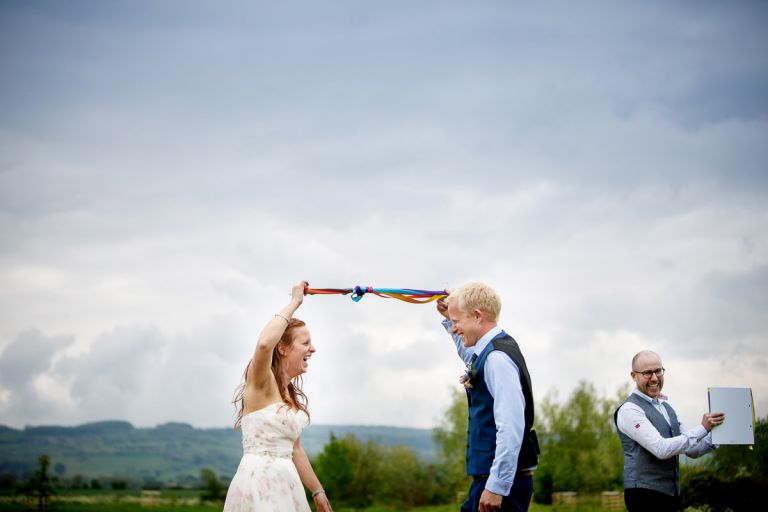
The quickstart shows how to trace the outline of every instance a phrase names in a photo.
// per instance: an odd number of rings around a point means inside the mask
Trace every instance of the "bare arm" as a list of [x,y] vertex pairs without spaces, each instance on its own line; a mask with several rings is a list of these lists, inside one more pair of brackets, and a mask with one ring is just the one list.
[[303,448],[300,443],[300,438],[294,443],[293,454],[293,461],[301,480],[304,485],[313,495],[314,502],[317,508],[317,512],[332,512],[332,508],[327,496],[323,490],[320,482],[315,473]]
[[271,376],[272,353],[286,329],[289,321],[293,314],[303,302],[304,290],[309,284],[305,281],[301,281],[292,287],[290,302],[281,309],[265,326],[260,334],[249,369],[247,381],[253,386],[259,388],[264,388],[269,381]]

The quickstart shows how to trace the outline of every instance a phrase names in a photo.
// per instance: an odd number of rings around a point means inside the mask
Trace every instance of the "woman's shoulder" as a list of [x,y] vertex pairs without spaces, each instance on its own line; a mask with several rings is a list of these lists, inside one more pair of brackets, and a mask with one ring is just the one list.
[[246,414],[263,408],[275,402],[282,402],[282,398],[278,392],[276,384],[268,385],[263,388],[256,386],[250,386],[246,384],[243,393],[243,412]]

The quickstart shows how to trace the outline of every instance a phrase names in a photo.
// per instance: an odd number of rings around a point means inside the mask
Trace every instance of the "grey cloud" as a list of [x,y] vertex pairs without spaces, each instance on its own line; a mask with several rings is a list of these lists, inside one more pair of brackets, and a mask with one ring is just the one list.
[[0,422],[11,423],[18,427],[20,423],[47,421],[55,406],[45,394],[45,390],[36,387],[35,381],[41,377],[50,375],[54,358],[73,343],[74,337],[62,335],[50,337],[37,329],[32,329],[19,334],[0,355],[0,390],[4,390],[8,393],[7,402],[3,404]]
[[12,391],[19,389],[29,391],[30,383],[38,376],[48,372],[56,355],[74,342],[74,337],[65,335],[49,337],[38,329],[32,329],[21,333],[6,347],[0,355],[0,385]]
[[[585,329],[610,330],[628,329],[654,339],[668,341],[670,351],[686,356],[700,356],[704,354],[724,358],[735,353],[755,356],[767,340],[765,334],[768,324],[764,313],[768,302],[768,267],[762,266],[749,271],[729,274],[721,272],[708,275],[688,288],[669,288],[661,295],[649,301],[645,299],[624,294],[589,300],[582,304],[579,316]],[[762,358],[758,358],[761,365],[766,361]]]
[[59,364],[58,371],[73,378],[72,395],[75,400],[87,403],[92,401],[104,404],[112,404],[117,411],[121,410],[126,400],[141,391],[145,375],[157,371],[160,366],[162,354],[168,342],[156,329],[136,327],[120,327],[98,337],[92,344],[87,354],[67,358]]
[[[10,398],[0,415],[0,423],[20,426],[19,422],[38,421],[67,423],[123,418],[140,425],[153,425],[160,422],[177,420],[181,414],[197,424],[215,426],[223,424],[230,413],[229,399],[252,347],[242,325],[232,319],[220,318],[175,336],[168,336],[155,328],[129,326],[116,328],[97,337],[86,351],[52,360],[74,341],[70,336],[47,337],[37,330],[22,333],[0,356],[0,388],[10,392]],[[48,396],[33,386],[33,379],[44,376],[61,389]],[[230,380],[216,378],[228,369]]]

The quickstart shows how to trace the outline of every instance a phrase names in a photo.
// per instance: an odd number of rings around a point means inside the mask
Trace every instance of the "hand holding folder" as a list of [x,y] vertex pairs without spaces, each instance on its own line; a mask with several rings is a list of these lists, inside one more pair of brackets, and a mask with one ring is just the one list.
[[713,443],[721,445],[731,444],[738,445],[754,445],[755,419],[754,405],[751,388],[710,387],[708,391],[710,412],[719,411],[725,413],[725,420],[719,425],[715,425],[711,430]]

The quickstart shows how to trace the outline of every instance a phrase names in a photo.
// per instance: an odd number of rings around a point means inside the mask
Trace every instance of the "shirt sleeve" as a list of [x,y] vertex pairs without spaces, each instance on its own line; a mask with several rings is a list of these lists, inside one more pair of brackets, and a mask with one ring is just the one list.
[[464,362],[468,364],[474,352],[474,349],[468,349],[464,346],[462,337],[451,332],[453,325],[451,321],[447,319],[445,319],[441,322],[445,329],[451,336],[456,347],[458,355]]
[[516,473],[519,454],[521,449],[525,426],[525,401],[520,380],[518,368],[508,355],[498,351],[493,351],[487,357],[484,368],[484,380],[494,400],[494,417],[497,431],[496,436],[496,449],[488,480],[485,488],[491,492],[504,496],[509,495]]
[[[698,458],[716,448],[712,441],[712,436],[711,432],[707,432],[702,425],[698,425],[694,430],[700,429],[704,430],[705,434],[700,440],[687,450],[685,452],[686,456],[693,458]],[[688,431],[681,421],[680,424],[680,432],[688,432]]]
[[658,458],[663,460],[687,452],[697,445],[707,434],[706,429],[700,425],[692,431],[683,428],[681,423],[681,434],[671,438],[664,438],[647,418],[644,412],[638,405],[628,402],[620,407],[617,418],[617,425],[619,430]]

